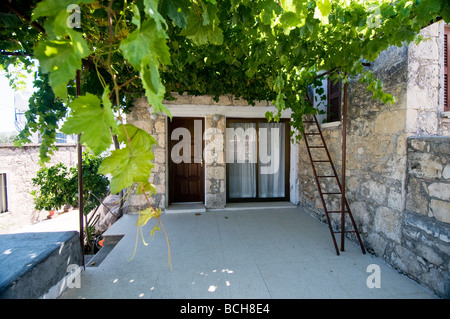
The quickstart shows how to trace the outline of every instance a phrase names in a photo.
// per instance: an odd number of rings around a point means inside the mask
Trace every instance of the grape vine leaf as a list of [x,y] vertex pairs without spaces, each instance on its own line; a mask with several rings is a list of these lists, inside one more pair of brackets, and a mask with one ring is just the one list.
[[153,162],[154,156],[152,152],[152,147],[157,143],[154,137],[153,137],[145,131],[130,124],[126,124],[118,126],[118,140],[126,144],[126,148],[112,151],[111,155],[104,159],[99,169],[99,173],[104,174],[111,174],[112,176],[110,187],[112,193],[116,193],[130,186],[134,183],[142,182],[145,185],[149,185],[148,180],[150,176],[151,170],[154,166]]
[[163,64],[170,65],[170,53],[166,41],[167,36],[165,32],[157,30],[156,23],[153,19],[147,19],[142,23],[141,27],[130,33],[126,39],[121,43],[120,48],[122,51],[124,56],[135,69],[139,70],[141,66],[141,62],[145,57],[149,57],[153,62],[158,61]]
[[107,174],[111,174],[112,176],[110,185],[111,193],[117,193],[126,188],[131,186],[135,183],[140,182],[147,183],[152,169],[154,165],[152,162],[154,155],[151,151],[146,150],[143,148],[137,148],[133,149],[131,154],[129,146],[124,148],[112,151],[110,156],[104,159],[98,170],[100,174],[106,175]]
[[160,10],[162,14],[167,14],[168,17],[173,20],[174,24],[182,28],[186,28],[187,22],[187,14],[185,13],[189,11],[189,2],[185,0],[165,0],[161,2],[161,6]]
[[49,80],[54,92],[55,96],[60,98],[66,101],[67,95],[67,83],[75,78],[77,70],[81,69],[82,63],[82,59],[88,56],[90,52],[86,42],[80,33],[72,31],[69,39],[40,41],[34,49],[34,53],[40,64],[41,69],[43,73],[49,73]]
[[130,139],[130,145],[132,150],[136,149],[141,148],[146,151],[151,151],[153,145],[157,144],[156,139],[145,131],[136,127],[136,126],[129,124],[125,124],[118,127],[118,138],[119,142],[122,142],[127,144],[129,143],[128,139]]
[[67,11],[67,7],[72,4],[78,4],[82,2],[86,4],[95,2],[93,0],[45,0],[38,3],[36,7],[33,11],[31,21],[34,21],[40,17],[52,17],[56,16],[62,12],[60,11]]
[[190,39],[195,43],[199,45],[210,43],[216,45],[221,45],[224,39],[222,29],[218,26],[217,17],[214,11],[213,15],[213,9],[209,8],[213,5],[209,5],[203,15],[199,15],[193,11],[187,18],[187,24],[186,29],[182,30],[180,34]]
[[[61,132],[65,134],[82,134],[81,138],[81,142],[86,144],[96,155],[98,155],[109,148],[112,142],[110,128],[115,132],[117,131],[117,127],[111,107],[111,103],[103,103],[103,108],[102,108],[100,99],[93,94],[87,93],[86,95],[80,96],[72,101],[69,105],[71,111],[69,116],[66,120],[61,128]],[[109,90],[105,90],[103,101],[106,101]]]

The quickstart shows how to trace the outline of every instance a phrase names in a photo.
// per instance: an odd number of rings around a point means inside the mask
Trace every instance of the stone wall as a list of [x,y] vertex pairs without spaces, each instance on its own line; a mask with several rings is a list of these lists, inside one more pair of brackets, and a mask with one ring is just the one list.
[[215,117],[211,115],[207,115],[205,123],[205,172],[206,176],[205,201],[206,208],[218,209],[226,207],[225,176],[226,172],[225,157],[225,134],[226,120],[225,116],[218,115]]
[[406,208],[404,212],[402,235],[402,246],[396,248],[393,254],[393,262],[400,269],[416,278],[446,297],[450,298],[450,272],[449,268],[450,262],[450,136],[444,137],[417,137],[408,139],[408,156],[406,202]]
[[[409,137],[416,136],[438,135],[446,133],[441,114],[443,110],[442,87],[442,74],[439,62],[442,55],[441,35],[444,27],[438,23],[424,29],[423,34],[430,39],[417,45],[390,48],[382,53],[370,67],[374,74],[383,81],[385,91],[395,96],[398,101],[392,105],[385,105],[371,99],[371,94],[356,79],[349,83],[348,100],[348,107],[346,181],[346,195],[366,247],[368,251],[382,257],[392,265],[433,290],[441,296],[447,296],[449,292],[442,284],[437,284],[448,269],[442,266],[437,266],[424,275],[423,269],[416,265],[420,257],[428,261],[425,245],[417,245],[417,251],[409,250],[411,235],[413,224],[417,222],[416,228],[425,227],[424,220],[425,216],[406,209],[416,205],[407,195],[408,187],[414,187],[414,182],[408,179],[408,158],[407,141]],[[323,210],[304,143],[301,140],[299,155],[300,205],[321,220],[325,220]],[[324,124],[323,133],[339,175],[341,166],[341,145],[342,129],[340,125],[330,127]],[[424,170],[433,170],[441,168],[430,154],[421,156],[429,162],[422,163]],[[330,198],[328,207],[340,209],[340,198]],[[430,198],[430,205],[442,207],[442,203],[436,198]],[[439,256],[448,263],[447,255]],[[432,225],[442,222],[434,218]],[[322,186],[330,188],[334,186],[326,183]],[[448,140],[443,140],[442,145],[448,145]],[[428,215],[430,210],[426,209],[424,214]],[[433,234],[429,239],[431,247]]]
[[[399,240],[400,234],[398,226],[402,209],[402,193],[404,186],[404,173],[406,169],[406,130],[405,123],[406,111],[407,47],[393,47],[383,53],[371,67],[372,71],[382,80],[387,91],[397,97],[397,102],[391,106],[373,100],[363,85],[356,81],[351,82],[349,86],[347,137],[346,194],[354,216],[370,251],[382,256],[388,241]],[[301,184],[300,204],[316,214],[321,220],[325,220],[323,209],[315,182],[304,142],[300,140],[299,169]],[[339,176],[341,175],[341,150],[342,126],[338,125],[322,129],[331,156]],[[339,195],[327,197],[329,201],[327,207],[333,210],[341,208]],[[324,159],[324,150],[317,149],[314,156],[318,159]],[[325,180],[323,186],[331,190],[336,190],[335,182],[327,184]],[[329,164],[324,163],[322,172],[326,174],[330,172]],[[311,144],[316,143],[310,138]]]
[[[0,144],[0,173],[6,173],[7,179],[8,212],[0,214],[0,233],[7,233],[18,228],[25,226],[47,217],[48,213],[34,210],[33,198],[30,193],[33,189],[33,187],[31,179],[35,177],[37,172],[40,168],[39,161],[39,144],[30,144],[26,145],[21,148],[15,147],[11,144]],[[68,167],[77,165],[77,152],[76,145],[72,144],[58,144],[59,150],[52,156],[50,164],[53,165],[62,161]]]
[[[152,150],[155,156],[154,162],[154,167],[150,176],[149,182],[153,184],[156,189],[156,193],[150,197],[150,202],[154,208],[162,208],[166,207],[166,129],[166,116],[150,114],[148,103],[145,98],[142,98],[137,100],[132,112],[126,116],[127,123],[132,124],[139,128],[144,130],[156,139],[158,145],[154,145]],[[132,189],[129,195],[128,202],[128,211],[132,212],[136,212],[143,209],[148,206],[143,196],[136,193],[135,189]]]

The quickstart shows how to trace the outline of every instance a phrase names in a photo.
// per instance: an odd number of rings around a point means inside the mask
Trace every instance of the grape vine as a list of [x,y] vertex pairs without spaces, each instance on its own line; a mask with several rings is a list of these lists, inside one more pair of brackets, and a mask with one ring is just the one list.
[[[2,69],[13,63],[21,63],[27,68],[32,58],[39,60],[39,70],[42,86],[32,99],[35,103],[28,115],[30,121],[19,142],[25,142],[30,130],[48,130],[45,146],[42,150],[44,160],[54,141],[55,124],[59,120],[65,118],[61,131],[67,134],[82,134],[82,141],[97,155],[109,149],[115,135],[123,147],[113,151],[104,160],[98,172],[112,175],[111,192],[115,193],[137,184],[149,207],[141,212],[137,226],[142,226],[152,218],[160,220],[160,213],[151,207],[149,198],[155,189],[148,181],[153,167],[152,147],[157,141],[145,131],[124,122],[124,115],[132,109],[134,98],[145,95],[154,112],[172,116],[162,101],[171,98],[171,92],[218,96],[225,94],[232,94],[251,103],[258,100],[272,100],[280,113],[284,109],[292,110],[292,126],[301,132],[303,115],[317,112],[305,98],[308,87],[319,83],[318,75],[325,70],[340,70],[328,76],[346,81],[357,75],[375,97],[386,103],[394,103],[394,97],[384,92],[382,84],[363,64],[375,60],[381,52],[391,45],[399,46],[421,39],[418,35],[422,28],[438,20],[450,21],[450,4],[445,0],[373,0],[367,1],[345,0],[143,0],[136,1],[114,0],[16,0],[1,9],[0,56]],[[81,76],[81,96],[75,97],[74,80],[78,70]],[[270,120],[278,120],[279,114],[266,114]],[[71,21],[77,17],[81,20],[78,28]],[[79,10],[68,10],[69,5]],[[50,121],[47,116],[50,112],[53,116]]]

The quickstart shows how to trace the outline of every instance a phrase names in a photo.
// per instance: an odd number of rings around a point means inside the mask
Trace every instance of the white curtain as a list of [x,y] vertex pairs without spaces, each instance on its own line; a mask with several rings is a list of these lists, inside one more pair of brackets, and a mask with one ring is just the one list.
[[256,198],[256,155],[257,151],[256,138],[256,123],[230,123],[227,135],[227,162],[229,166],[229,177],[228,181],[229,185],[229,198]]
[[259,161],[258,192],[259,198],[268,198],[285,197],[285,130],[285,123],[259,123]]

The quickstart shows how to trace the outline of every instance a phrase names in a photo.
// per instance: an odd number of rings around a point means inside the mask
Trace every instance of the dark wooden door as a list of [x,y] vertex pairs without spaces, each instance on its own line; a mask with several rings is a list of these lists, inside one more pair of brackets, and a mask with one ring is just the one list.
[[204,171],[203,154],[204,144],[203,139],[204,123],[204,119],[200,118],[173,118],[169,125],[169,203],[184,202],[204,202]]

